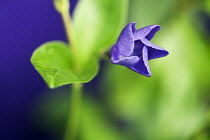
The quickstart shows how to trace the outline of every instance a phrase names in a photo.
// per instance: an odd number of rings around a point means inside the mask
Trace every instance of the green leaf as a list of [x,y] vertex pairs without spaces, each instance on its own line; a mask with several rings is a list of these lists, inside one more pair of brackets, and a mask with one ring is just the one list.
[[78,4],[74,13],[74,18],[73,18],[78,45],[81,52],[84,59],[86,59],[96,53],[97,54],[101,51],[103,51],[107,49],[112,46],[115,42],[120,32],[125,25],[126,20],[127,16],[128,0],[80,0]]
[[38,71],[45,81],[50,88],[55,88],[64,85],[72,83],[78,83],[87,82],[91,80],[96,74],[98,70],[98,68],[97,59],[90,59],[93,61],[87,61],[89,62],[83,65],[82,64],[80,71],[78,70],[76,71],[74,67],[73,62],[71,58],[71,53],[68,45],[63,42],[57,41],[51,41],[53,42],[48,42],[42,45],[37,49],[34,52],[31,58],[31,62],[37,71]]

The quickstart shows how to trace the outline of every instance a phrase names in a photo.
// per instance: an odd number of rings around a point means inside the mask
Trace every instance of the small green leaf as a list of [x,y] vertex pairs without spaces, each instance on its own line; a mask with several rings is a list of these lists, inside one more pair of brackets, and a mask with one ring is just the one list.
[[86,59],[94,54],[98,54],[100,51],[104,51],[110,47],[114,44],[120,32],[125,25],[125,24],[127,17],[128,0],[80,0],[78,4],[74,13],[74,18],[73,18],[78,45],[79,49],[82,54],[83,59]]
[[90,81],[96,74],[98,70],[98,68],[97,59],[90,59],[93,60],[85,64],[81,65],[80,69],[79,70],[75,70],[71,57],[71,53],[68,45],[63,42],[58,41],[54,41],[52,42],[48,42],[42,45],[37,49],[34,52],[31,58],[31,62],[37,71],[38,71],[45,81],[50,88],[55,88],[64,85],[72,83],[81,83]]

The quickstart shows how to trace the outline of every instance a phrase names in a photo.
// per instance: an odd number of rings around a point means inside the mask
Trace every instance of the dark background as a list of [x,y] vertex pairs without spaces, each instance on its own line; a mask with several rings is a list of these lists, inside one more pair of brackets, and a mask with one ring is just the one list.
[[[41,132],[37,129],[30,122],[28,115],[29,108],[36,98],[40,96],[41,92],[45,89],[48,89],[40,76],[33,67],[30,62],[30,58],[34,50],[43,43],[52,40],[66,40],[65,34],[59,14],[54,9],[52,0],[7,0],[0,2],[0,63],[1,67],[0,72],[0,140],[36,140],[46,140],[51,138],[46,132]],[[77,0],[71,0],[71,11],[75,6]]]

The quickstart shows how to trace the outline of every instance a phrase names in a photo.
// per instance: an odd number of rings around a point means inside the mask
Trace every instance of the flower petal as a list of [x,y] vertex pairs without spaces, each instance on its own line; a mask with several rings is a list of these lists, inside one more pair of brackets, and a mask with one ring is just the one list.
[[132,54],[134,46],[133,32],[135,31],[135,23],[133,22],[129,24],[123,29],[123,30],[120,35],[116,44],[117,51],[122,55],[125,56],[130,56]]
[[133,35],[134,39],[135,40],[136,40],[140,39],[145,38],[149,40],[151,40],[157,31],[160,30],[160,26],[158,25],[151,25],[147,26],[138,30],[135,31]]
[[130,68],[132,70],[133,70],[140,74],[144,75],[148,77],[151,77],[151,73],[148,61],[148,51],[146,46],[144,46],[142,52],[143,56],[142,54],[142,59],[139,60],[137,64],[131,67],[127,67]]
[[141,40],[137,40],[134,42],[134,46],[133,53],[130,55],[135,56],[142,57],[142,52],[144,45]]
[[149,60],[162,57],[166,56],[170,53],[168,51],[163,48],[160,47],[152,43],[146,39],[141,39],[141,40],[148,48],[148,52],[149,56],[148,54],[148,60]]
[[125,57],[120,54],[119,53],[116,48],[117,47],[113,46],[112,51],[111,57],[111,61],[112,63],[121,65],[129,67],[135,65],[139,60],[139,58],[137,56]]

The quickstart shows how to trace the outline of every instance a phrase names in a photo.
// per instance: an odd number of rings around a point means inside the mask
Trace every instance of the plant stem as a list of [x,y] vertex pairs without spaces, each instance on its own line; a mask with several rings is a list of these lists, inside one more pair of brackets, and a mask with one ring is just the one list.
[[79,68],[79,63],[75,61],[79,61],[79,54],[77,48],[76,39],[73,27],[72,22],[69,11],[64,11],[62,12],[61,13],[62,19],[64,24],[66,33],[69,43],[70,44],[71,44],[70,50],[71,49],[72,58],[74,66],[74,70],[77,71],[81,68]]
[[76,140],[78,132],[79,125],[80,119],[81,104],[82,94],[82,84],[80,83],[74,83],[76,84],[72,84],[72,88],[69,107],[69,115],[67,121],[67,125],[65,133],[64,140]]
[[72,22],[69,11],[63,11],[61,14],[64,25],[68,40],[71,45],[72,51],[75,52],[76,50],[76,45],[77,47],[76,42],[75,35],[73,27]]
[[69,0],[54,0],[54,4],[55,8],[60,14],[62,18],[63,23],[65,28],[66,35],[69,43],[71,47],[70,48],[72,56],[72,59],[75,66],[75,70],[76,72],[79,68],[78,69],[78,64],[79,63],[75,62],[79,60],[79,55],[77,47],[77,43],[75,34],[71,18],[69,10],[70,10],[70,4]]
[[[65,130],[64,140],[74,140],[76,139],[79,125],[80,117],[80,110],[82,91],[82,84],[80,83],[76,83],[72,84],[72,90],[70,100],[69,111],[69,115],[67,121],[66,132]],[[55,8],[60,14],[62,18],[66,33],[68,41],[71,47],[70,48],[72,56],[72,58],[74,65],[74,70],[77,71],[79,70],[79,66],[77,61],[79,60],[79,54],[77,48],[76,39],[70,14],[69,9],[70,11],[70,4],[69,0],[54,0],[54,4]]]

